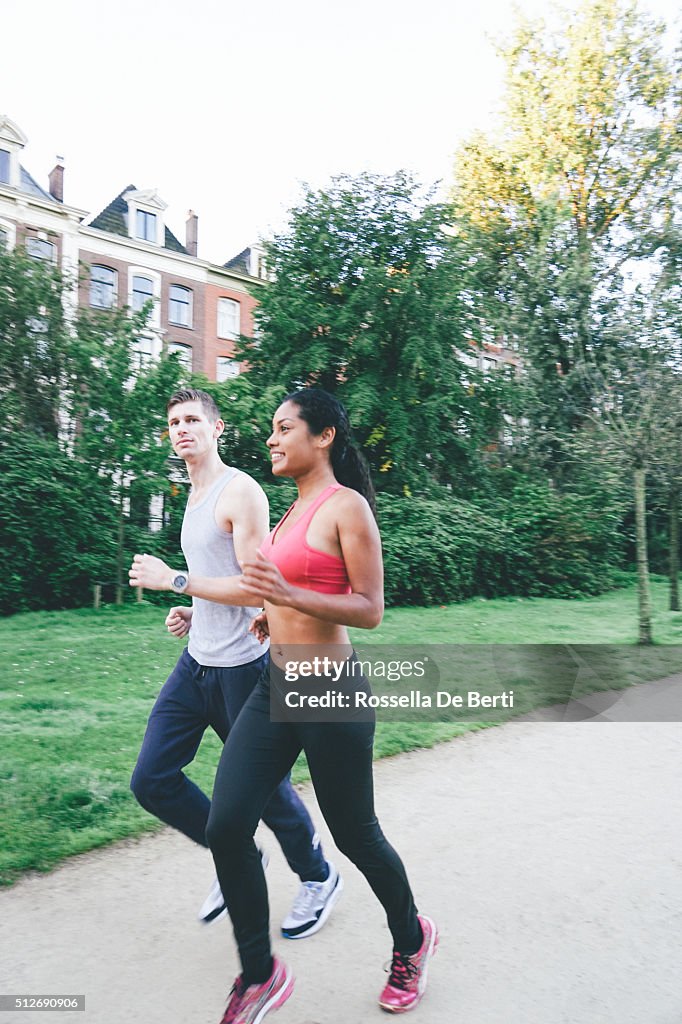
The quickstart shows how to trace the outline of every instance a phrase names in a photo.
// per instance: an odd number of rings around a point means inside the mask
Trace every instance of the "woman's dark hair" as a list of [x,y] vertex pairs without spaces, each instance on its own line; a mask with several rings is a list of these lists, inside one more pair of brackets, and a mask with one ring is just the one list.
[[376,516],[375,493],[366,460],[352,440],[351,431],[348,415],[344,407],[335,396],[320,388],[306,387],[295,391],[287,395],[284,400],[293,402],[299,408],[300,416],[306,423],[313,434],[318,436],[327,427],[335,427],[335,435],[331,448],[331,464],[336,479],[343,485],[355,490],[364,496]]

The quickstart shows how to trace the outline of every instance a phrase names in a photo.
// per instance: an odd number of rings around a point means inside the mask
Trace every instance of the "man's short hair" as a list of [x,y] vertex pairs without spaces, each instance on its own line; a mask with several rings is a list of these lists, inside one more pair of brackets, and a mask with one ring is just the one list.
[[203,390],[195,389],[182,389],[175,392],[170,398],[167,404],[167,414],[169,414],[171,409],[176,405],[188,402],[199,402],[208,418],[214,421],[222,418],[218,407],[212,396]]

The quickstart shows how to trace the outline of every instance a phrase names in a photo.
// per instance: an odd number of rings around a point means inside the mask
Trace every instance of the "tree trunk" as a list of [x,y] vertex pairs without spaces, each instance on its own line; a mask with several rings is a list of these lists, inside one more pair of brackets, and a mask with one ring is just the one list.
[[638,590],[639,644],[649,644],[653,643],[651,623],[651,602],[647,544],[646,519],[646,501],[645,484],[646,470],[642,468],[635,468],[634,475],[636,533],[636,551]]
[[123,514],[124,504],[124,493],[122,484],[121,483],[119,494],[118,522],[117,541],[116,574],[115,601],[116,605],[123,605],[123,558],[124,536],[124,518]]
[[680,522],[680,510],[679,506],[680,490],[680,483],[673,483],[670,493],[669,510],[669,549],[670,611],[680,611],[679,586],[679,578]]

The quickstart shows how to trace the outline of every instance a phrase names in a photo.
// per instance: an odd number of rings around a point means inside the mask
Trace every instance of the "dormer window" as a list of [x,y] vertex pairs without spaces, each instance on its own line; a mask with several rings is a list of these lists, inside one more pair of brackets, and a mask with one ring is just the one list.
[[156,243],[157,239],[157,216],[153,213],[138,209],[136,212],[136,237],[141,240]]
[[21,152],[28,140],[19,127],[4,115],[0,114],[0,185],[8,185],[15,188],[21,188],[21,170],[19,161]]
[[138,190],[131,188],[122,194],[128,208],[127,217],[127,227],[129,236],[137,240],[160,247],[164,245],[165,230],[164,215],[167,205],[160,197],[155,190]]

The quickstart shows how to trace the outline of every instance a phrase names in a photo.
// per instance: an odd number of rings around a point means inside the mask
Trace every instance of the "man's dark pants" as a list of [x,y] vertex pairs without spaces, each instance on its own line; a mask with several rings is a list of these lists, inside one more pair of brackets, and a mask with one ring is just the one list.
[[[193,761],[206,728],[212,727],[224,743],[237,717],[268,661],[267,653],[251,663],[235,667],[204,667],[198,664],[185,649],[155,702],[131,782],[131,788],[139,803],[148,811],[201,845],[207,847],[205,834],[210,808],[210,800],[181,770]],[[274,833],[292,870],[304,880],[320,879],[326,876],[326,862],[308,812],[286,776],[274,791],[262,815],[262,820]]]

